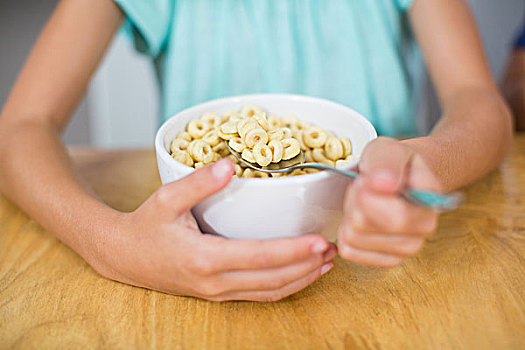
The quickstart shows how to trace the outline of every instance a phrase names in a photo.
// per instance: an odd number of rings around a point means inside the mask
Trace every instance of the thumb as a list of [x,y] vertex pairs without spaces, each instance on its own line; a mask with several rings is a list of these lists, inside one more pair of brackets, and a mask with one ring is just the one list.
[[224,158],[214,163],[206,166],[199,169],[177,181],[164,185],[162,191],[168,202],[171,209],[175,208],[181,213],[189,210],[194,206],[206,198],[222,190],[230,181],[234,172],[233,162],[228,158]]
[[392,194],[396,193],[404,187],[406,180],[406,174],[410,161],[414,154],[410,148],[402,144],[397,140],[385,137],[380,137],[369,144],[363,152],[359,166],[359,171],[362,177],[364,186],[376,192],[387,194]]

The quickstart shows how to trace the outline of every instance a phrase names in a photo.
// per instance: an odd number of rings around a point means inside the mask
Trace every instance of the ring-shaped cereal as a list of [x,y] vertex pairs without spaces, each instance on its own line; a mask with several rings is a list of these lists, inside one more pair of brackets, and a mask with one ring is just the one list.
[[262,128],[266,131],[270,130],[269,129],[269,123],[266,117],[266,113],[265,112],[261,112],[259,113],[255,113],[253,117],[261,128]]
[[305,153],[305,162],[309,163],[311,162],[315,162],[315,160],[313,158],[312,151],[310,150],[306,150]]
[[306,145],[311,148],[318,148],[324,146],[325,143],[327,138],[327,134],[326,133],[322,128],[314,126],[304,131],[303,132],[303,139]]
[[281,141],[283,148],[283,155],[282,159],[284,160],[288,160],[296,156],[300,153],[300,146],[299,142],[295,139],[291,138],[286,138]]
[[237,131],[241,138],[245,138],[247,132],[260,126],[258,124],[254,119],[250,118],[246,118],[242,120],[237,124]]
[[210,145],[205,142],[201,140],[193,140],[188,147],[188,152],[193,159],[197,162],[202,162],[205,164],[211,163],[213,161],[213,157],[214,153]]
[[292,129],[296,128],[297,123],[298,123],[298,117],[292,114],[284,114],[282,118],[282,125],[287,128]]
[[276,129],[281,127],[281,121],[279,117],[274,115],[270,115],[267,119],[268,121],[270,131],[271,130]]
[[252,116],[257,113],[262,112],[262,111],[261,107],[254,105],[245,105],[241,110],[241,114],[244,115],[248,116]]
[[214,129],[210,131],[203,136],[202,140],[209,144],[211,147],[215,146],[219,143],[221,142],[221,138],[220,138],[216,129]]
[[245,142],[240,138],[238,137],[234,137],[228,141],[229,146],[235,151],[241,153],[242,153],[246,146]]
[[246,116],[242,115],[239,113],[235,113],[229,117],[228,122],[240,122],[242,120],[246,119]]
[[234,169],[235,175],[240,176],[238,177],[242,176],[243,172],[243,168],[238,164],[234,164]]
[[305,130],[310,128],[311,127],[310,123],[309,123],[305,121],[298,120],[295,126],[297,130]]
[[305,151],[309,150],[309,147],[304,143],[303,134],[303,130],[295,129],[297,130],[293,131],[293,137],[297,140],[299,141],[300,146],[303,151]]
[[334,137],[330,138],[329,137],[325,143],[324,148],[325,154],[327,158],[333,161],[335,161],[343,157],[343,146],[340,140]]
[[243,159],[251,163],[255,163],[255,159],[253,155],[252,151],[247,148],[243,150],[241,155],[242,159]]
[[236,133],[225,133],[220,129],[222,128],[218,128],[217,131],[218,136],[222,139],[225,140],[229,140],[233,138],[238,136],[238,134]]
[[289,138],[293,137],[293,134],[290,128],[284,127],[280,129],[283,131],[283,138]]
[[216,113],[212,112],[208,112],[208,113],[203,114],[200,119],[209,125],[211,129],[212,129],[216,128],[220,126],[222,122],[222,117]]
[[188,141],[188,142],[192,141],[193,138],[192,137],[188,132],[184,131],[180,133],[179,133],[176,138],[178,139],[182,139]]
[[220,126],[219,130],[226,134],[233,134],[237,133],[237,126],[238,122],[234,121],[228,121]]
[[221,159],[222,157],[219,153],[215,152],[213,152],[212,162],[215,162]]
[[312,156],[315,162],[332,166],[335,166],[335,162],[327,158],[326,157],[322,148],[314,148],[312,152]]
[[189,142],[183,139],[177,139],[173,140],[170,146],[170,149],[171,153],[176,153],[174,152],[186,150],[189,144]]
[[262,143],[258,143],[253,147],[252,154],[257,164],[264,167],[265,166],[269,165],[272,161],[273,155],[271,149],[270,151],[270,147],[265,144]]
[[221,142],[215,146],[212,147],[212,150],[217,153],[223,157],[228,155],[230,153],[226,146],[224,142]]
[[268,137],[270,141],[275,141],[273,140],[279,141],[283,139],[284,137],[284,132],[281,127],[276,129],[270,130],[268,133]]
[[210,126],[205,122],[201,120],[197,119],[189,122],[187,127],[187,131],[190,135],[192,137],[195,139],[199,139],[203,137],[210,129]]
[[191,167],[192,166],[194,165],[194,162],[191,156],[188,152],[184,151],[179,151],[175,152],[171,155],[173,158],[181,163]]
[[193,167],[196,169],[198,169],[204,166],[205,166],[205,164],[201,162],[197,162],[195,163],[194,163]]
[[347,158],[346,157],[352,154],[352,147],[351,143],[349,139],[345,137],[338,137],[338,138],[341,143],[343,147],[343,157]]
[[284,153],[284,149],[282,143],[278,140],[273,140],[268,143],[268,146],[272,153],[272,161],[273,163],[277,163],[281,161]]
[[261,128],[256,128],[251,130],[245,135],[244,141],[249,148],[253,148],[257,143],[261,143],[266,144],[268,141],[268,134]]
[[269,176],[269,174],[267,173],[251,169],[252,168],[246,168],[243,173],[242,176],[242,177],[251,178],[268,178]]
[[309,174],[303,169],[294,169],[290,174],[290,176],[294,176],[303,175]]
[[239,113],[235,110],[230,110],[226,112],[222,115],[222,120],[224,121],[228,121],[231,116],[235,114],[237,114]]

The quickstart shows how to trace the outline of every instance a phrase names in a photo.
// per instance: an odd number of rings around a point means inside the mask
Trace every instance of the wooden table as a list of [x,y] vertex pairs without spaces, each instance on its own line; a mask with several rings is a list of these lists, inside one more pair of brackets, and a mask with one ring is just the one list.
[[[365,348],[422,349],[431,348],[478,349],[525,348],[525,134],[515,140],[512,152],[500,169],[467,188],[468,203],[455,212],[442,215],[438,231],[428,242],[421,253],[396,269],[380,269],[361,266],[338,259],[333,270],[307,289],[282,301],[274,303],[233,302],[217,303],[190,298],[176,297],[110,281],[99,276],[77,255],[46,232],[6,199],[0,198],[0,348],[24,348],[211,349],[321,349]],[[72,152],[77,163],[98,194],[111,205],[122,210],[133,210],[160,185],[153,151],[120,152],[78,151]]]

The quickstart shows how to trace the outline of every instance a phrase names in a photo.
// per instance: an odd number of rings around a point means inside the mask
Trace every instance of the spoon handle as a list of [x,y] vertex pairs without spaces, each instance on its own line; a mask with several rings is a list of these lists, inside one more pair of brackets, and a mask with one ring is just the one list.
[[[464,200],[464,195],[460,192],[454,192],[447,194],[441,194],[436,192],[410,188],[407,188],[401,192],[402,196],[409,201],[417,205],[433,208],[438,211],[448,211],[456,209]],[[332,167],[328,165],[316,163],[304,163],[294,167],[295,168],[308,168],[321,169],[331,171],[346,178],[353,179],[352,180],[360,176],[357,172]]]

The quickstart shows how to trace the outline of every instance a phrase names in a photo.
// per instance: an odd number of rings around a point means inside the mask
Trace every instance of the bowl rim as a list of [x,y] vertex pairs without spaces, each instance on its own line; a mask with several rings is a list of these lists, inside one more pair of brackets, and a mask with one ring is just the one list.
[[[173,166],[186,176],[197,170],[175,160],[164,147],[164,136],[180,114],[185,113],[190,113],[207,105],[211,105],[220,102],[232,102],[239,99],[262,98],[286,98],[330,105],[341,110],[349,112],[362,122],[369,133],[371,137],[369,142],[377,138],[377,133],[371,122],[358,112],[353,109],[333,101],[327,99],[305,95],[282,93],[259,93],[251,94],[237,95],[214,99],[193,106],[180,111],[166,120],[157,131],[155,138],[155,147],[157,156],[159,156],[169,165]],[[266,186],[270,183],[276,184],[305,183],[314,182],[338,175],[325,171],[297,176],[270,178],[248,178],[236,177],[232,178],[232,182],[245,183],[252,185],[261,185]],[[357,165],[361,155],[352,160],[340,168],[347,170]]]

